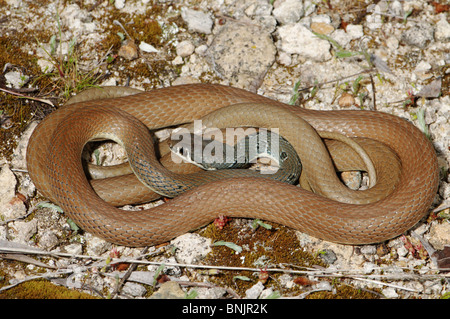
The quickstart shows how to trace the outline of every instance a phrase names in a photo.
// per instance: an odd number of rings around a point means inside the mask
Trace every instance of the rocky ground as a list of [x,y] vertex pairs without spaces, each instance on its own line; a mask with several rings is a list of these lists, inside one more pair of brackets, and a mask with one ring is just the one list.
[[[450,159],[450,107],[449,84],[450,42],[449,6],[443,1],[378,1],[334,0],[317,2],[305,0],[192,0],[52,1],[0,0],[0,122],[1,126],[0,187],[0,298],[65,297],[88,296],[130,298],[276,298],[449,298],[448,272],[439,268],[449,268],[450,224],[450,178],[448,174]],[[179,237],[167,244],[142,250],[113,245],[84,232],[55,207],[39,195],[27,174],[24,156],[29,137],[37,122],[72,95],[92,85],[127,85],[145,90],[172,85],[197,82],[219,83],[243,88],[285,102],[313,109],[374,109],[404,117],[428,134],[436,149],[441,173],[440,187],[429,216],[405,235],[378,245],[346,246],[322,241],[275,224],[249,220],[227,221],[222,231],[213,225]],[[31,280],[44,278],[71,290],[62,292],[45,281]],[[101,146],[99,158],[121,156],[108,154],[109,146]],[[217,245],[218,241],[230,242],[235,245]]]

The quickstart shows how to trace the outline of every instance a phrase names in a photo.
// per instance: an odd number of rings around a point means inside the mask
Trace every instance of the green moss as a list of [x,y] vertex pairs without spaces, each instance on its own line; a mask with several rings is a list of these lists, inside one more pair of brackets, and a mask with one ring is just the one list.
[[80,292],[76,290],[71,290],[67,288],[60,286],[55,285],[50,282],[46,280],[35,280],[22,283],[17,286],[2,292],[0,292],[0,299],[99,299],[95,297],[86,293]]
[[[292,266],[297,267],[311,267],[314,265],[325,267],[326,266],[321,259],[303,250],[299,245],[294,231],[283,226],[271,223],[272,229],[266,229],[260,226],[255,230],[249,227],[243,227],[233,222],[225,226],[223,230],[219,230],[213,223],[200,232],[203,236],[211,238],[213,242],[221,240],[231,242],[244,248],[241,253],[236,254],[234,250],[224,246],[217,246],[213,247],[213,251],[208,255],[204,261],[207,264],[221,266],[241,267],[260,268],[262,271],[268,265],[271,267],[278,267],[282,265],[288,269]],[[254,273],[250,271],[224,271],[216,275],[210,279],[220,285],[225,285],[233,288],[240,294],[244,294],[246,290],[255,284],[258,280],[258,273]],[[273,286],[274,290],[279,290],[277,279],[282,273],[269,273],[270,277],[266,284],[267,287]],[[251,278],[251,281],[235,280],[234,276],[245,276]],[[289,292],[303,289],[299,286],[295,286]]]
[[[264,270],[265,266],[297,270],[317,266],[326,268],[327,266],[318,255],[305,251],[299,244],[295,231],[281,225],[270,223],[272,230],[259,227],[255,230],[247,226],[239,225],[235,222],[231,222],[220,231],[213,223],[199,231],[201,235],[210,238],[215,242],[221,240],[233,243],[242,247],[242,252],[238,254],[233,250],[224,246],[214,246],[212,252],[206,256],[204,263],[209,265],[258,268]],[[258,282],[260,272],[244,271],[221,271],[217,274],[209,276],[208,280],[220,286],[227,286],[233,289],[240,295],[244,295],[246,290]],[[379,298],[376,293],[366,290],[355,289],[338,280],[330,280],[336,292],[318,292],[310,294],[307,298],[346,299],[359,298],[357,299]],[[284,273],[270,272],[265,286],[281,291],[282,295],[296,295],[308,291],[312,287],[296,284],[290,289],[279,287],[278,278]],[[246,276],[252,280],[248,281],[236,279],[235,276]],[[293,275],[295,281],[296,275]]]
[[[32,113],[39,107],[39,104],[4,92],[0,92],[0,119],[8,119],[12,125],[0,127],[0,151],[3,156],[10,158],[17,142],[17,138],[24,130],[32,117]],[[8,63],[16,69],[19,69],[24,74],[30,77],[30,83],[41,75],[41,71],[37,63],[36,57],[31,53],[22,51],[24,43],[29,43],[37,41],[34,36],[40,40],[48,41],[49,37],[49,33],[36,31],[32,37],[29,32],[17,33],[7,36],[0,36],[0,69],[4,69],[5,65]],[[34,83],[34,87],[41,88],[49,86],[45,78]],[[34,96],[42,93],[42,88],[41,91],[24,93],[28,96]]]
[[305,298],[307,299],[379,299],[381,294],[377,291],[365,290],[354,288],[350,286],[340,283],[335,283],[333,286],[336,292],[325,291],[321,291],[312,293]]

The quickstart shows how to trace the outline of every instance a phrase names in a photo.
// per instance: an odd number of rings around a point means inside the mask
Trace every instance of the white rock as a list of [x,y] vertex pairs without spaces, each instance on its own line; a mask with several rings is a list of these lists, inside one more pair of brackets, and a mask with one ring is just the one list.
[[292,59],[291,55],[286,53],[287,52],[280,51],[277,58],[277,61],[281,64],[286,66],[290,66],[292,62]]
[[212,29],[213,24],[213,20],[211,19],[210,15],[201,11],[194,10],[186,8],[183,8],[181,14],[182,18],[187,24],[190,31],[198,32],[206,34],[210,34]]
[[302,0],[277,0],[274,4],[274,9],[272,13],[276,20],[281,24],[285,24],[294,23],[298,22],[304,13]]
[[428,62],[421,60],[417,65],[414,70],[414,72],[421,72],[430,70],[433,67]]
[[281,286],[288,289],[292,288],[295,284],[292,277],[288,274],[282,274],[278,279]]
[[54,70],[55,66],[52,62],[46,59],[39,59],[37,62],[40,68],[43,73],[50,73]]
[[0,207],[6,204],[10,201],[15,197],[15,189],[17,181],[16,180],[15,176],[11,170],[10,170],[8,165],[4,165],[0,170],[0,185],[2,185],[2,187],[0,187]]
[[403,246],[401,248],[400,246],[397,250],[397,254],[401,257],[404,257],[409,253],[408,249]]
[[125,294],[130,295],[136,297],[141,297],[146,294],[147,291],[145,287],[139,284],[130,282],[126,282],[123,288],[122,292]]
[[11,72],[7,72],[4,76],[6,80],[9,87],[17,88],[18,89],[24,86],[29,80],[29,76],[25,75],[18,71],[9,71]]
[[273,42],[271,34],[254,26],[250,26],[231,22],[225,25],[218,33],[209,47],[207,55],[209,64],[219,76],[224,79],[231,80],[234,86],[247,87],[254,85],[256,79],[262,79],[275,60],[276,56],[276,47]]
[[18,221],[14,222],[14,224],[11,228],[15,230],[16,234],[14,241],[22,243],[28,244],[28,241],[36,234],[37,230],[37,221],[38,220],[34,219],[28,222],[20,221]]
[[441,19],[436,23],[435,36],[436,41],[449,42],[450,40],[450,26],[449,22],[445,19]]
[[226,289],[221,287],[208,288],[202,287],[198,287],[194,289],[198,292],[197,298],[200,299],[214,299],[214,300],[222,298],[226,293]]
[[308,0],[304,0],[304,15],[307,16],[308,16],[315,12],[316,8],[316,6],[315,1]]
[[278,28],[278,33],[280,37],[281,49],[285,52],[291,54],[298,54],[306,58],[322,62],[331,59],[330,50],[331,46],[329,42],[318,38],[308,29],[300,23],[290,24],[282,26]]
[[389,287],[387,288],[386,288],[381,291],[383,295],[387,298],[398,298],[398,294],[396,292],[394,288]]
[[364,36],[363,27],[362,25],[356,25],[349,24],[346,28],[346,32],[350,35],[352,39],[356,39],[360,38]]
[[266,299],[274,292],[272,288],[270,287],[271,288],[267,288],[262,291],[259,297],[259,299]]
[[[372,13],[374,14],[370,14],[366,15],[366,25],[369,29],[373,31],[382,27],[383,23],[382,17],[381,15],[377,13]],[[381,11],[378,5],[375,5],[373,9],[376,12],[381,12]]]
[[114,3],[115,8],[121,10],[119,9],[123,9],[125,5],[125,0],[115,0]]
[[7,165],[3,165],[0,170],[0,220],[8,220],[20,217],[26,215],[26,208],[24,202],[16,197],[15,193],[17,181],[14,174]]
[[45,249],[50,249],[57,245],[59,242],[58,238],[57,237],[53,231],[47,230],[41,236],[39,240],[39,247],[41,247]]
[[361,253],[369,255],[375,255],[376,253],[376,246],[374,245],[365,245],[361,247]]
[[64,249],[67,253],[75,255],[79,255],[82,254],[82,249],[83,249],[82,245],[77,243],[72,243],[74,244],[71,244],[64,246]]
[[265,288],[262,282],[258,281],[258,283],[254,285],[245,292],[246,298],[247,299],[257,299]]
[[89,233],[85,234],[85,236],[87,241],[86,250],[86,251],[88,255],[96,256],[100,256],[111,248],[112,244],[98,237],[96,237]]
[[352,37],[346,32],[342,29],[336,29],[331,35],[332,38],[336,41],[343,47],[345,47],[352,39]]
[[398,48],[399,44],[399,40],[394,36],[389,36],[391,37],[387,38],[386,43],[387,47],[391,50],[394,51]]
[[176,52],[178,56],[182,57],[186,57],[190,55],[194,52],[195,47],[192,43],[191,41],[187,41],[187,40],[179,43],[176,48]]
[[172,62],[173,65],[180,65],[184,63],[183,58],[180,56],[176,56]]
[[175,255],[178,262],[183,263],[189,264],[193,264],[199,261],[211,251],[211,239],[203,237],[197,234],[187,233],[172,240],[171,244],[175,246],[176,250]]
[[208,48],[208,46],[206,45],[201,45],[196,48],[195,49],[195,53],[201,56],[204,56]]
[[429,236],[429,242],[436,250],[440,250],[444,249],[445,246],[450,246],[450,223],[446,222],[442,222],[444,223],[433,223],[430,229]]
[[330,16],[323,14],[319,14],[321,15],[316,15],[312,17],[311,18],[311,22],[314,23],[312,22],[318,23],[331,24],[331,20]]
[[313,285],[312,288],[312,289],[316,290],[323,290],[330,291],[332,290],[332,286],[331,286],[330,282],[326,281],[321,281],[318,283]]
[[12,167],[18,169],[25,169],[27,168],[26,161],[26,154],[28,143],[29,140],[32,134],[38,123],[36,121],[32,121],[28,126],[21,136],[18,144],[14,151],[11,163]]
[[145,52],[150,53],[157,53],[158,51],[155,47],[145,42],[141,41],[139,45],[139,49]]
[[376,264],[370,262],[366,262],[363,264],[363,268],[364,274],[368,274],[372,273],[372,271],[378,267]]
[[70,4],[65,7],[63,11],[61,11],[60,16],[62,20],[64,25],[68,26],[69,30],[75,34],[73,35],[83,34],[87,34],[91,33],[95,31],[96,27],[94,22],[84,22],[88,20],[89,16],[86,10],[81,9],[77,4]]

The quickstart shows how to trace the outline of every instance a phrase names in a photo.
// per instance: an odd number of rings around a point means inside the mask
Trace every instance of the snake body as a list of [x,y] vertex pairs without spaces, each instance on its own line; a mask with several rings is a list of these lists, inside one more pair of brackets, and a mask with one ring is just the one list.
[[290,143],[281,136],[270,131],[263,130],[263,131],[252,133],[238,140],[236,144],[230,145],[221,141],[213,139],[205,139],[192,133],[183,135],[181,140],[177,142],[171,141],[171,151],[185,161],[206,170],[243,169],[257,163],[258,158],[265,158],[274,161],[277,167],[271,170],[266,170],[258,169],[269,178],[293,184],[297,182],[301,173],[301,162],[295,150]]
[[[78,102],[61,108],[51,114],[35,129],[28,145],[27,162],[30,176],[42,194],[61,206],[68,215],[87,231],[115,243],[131,246],[142,246],[160,243],[205,224],[219,215],[256,218],[277,222],[325,240],[350,244],[361,244],[379,242],[397,236],[412,227],[426,214],[434,198],[438,184],[438,166],[434,148],[421,131],[403,119],[385,113],[368,111],[315,111],[288,105],[239,89],[217,85],[194,84],[164,88],[142,93],[121,92],[121,88],[107,88],[98,96],[85,96]],[[150,129],[154,129],[186,123],[205,117],[212,112],[217,112],[226,125],[240,126],[264,118],[272,119],[287,112],[306,121],[316,130],[337,132],[354,138],[372,140],[388,146],[398,156],[400,168],[398,180],[386,197],[376,198],[377,185],[367,191],[357,192],[356,204],[348,202],[338,194],[330,199],[289,184],[252,177],[227,178],[193,188],[162,205],[141,212],[126,212],[106,203],[94,192],[85,176],[80,159],[87,138],[110,138],[109,132],[94,131],[105,122],[112,128],[130,135],[136,133],[134,127],[124,127],[121,121],[112,121],[118,109],[136,119],[136,125],[141,122]],[[320,174],[321,166],[326,166],[329,160],[316,157],[316,149],[322,147],[311,141],[304,152],[315,167],[309,175]],[[239,108],[240,120],[236,122],[236,115],[227,118],[227,113],[219,113],[241,103],[248,105]],[[328,180],[336,181],[336,176],[321,176],[325,185],[312,185],[312,188],[324,188],[333,194],[333,186],[327,186]],[[291,143],[299,132],[279,132]],[[118,183],[131,185],[135,177],[115,178]],[[383,167],[383,156],[375,161],[379,167]],[[138,134],[134,137],[136,145],[142,145]],[[110,190],[121,194],[123,188]],[[88,118],[91,126],[85,127]],[[304,158],[299,154],[305,169]],[[123,94],[133,95],[117,97]]]

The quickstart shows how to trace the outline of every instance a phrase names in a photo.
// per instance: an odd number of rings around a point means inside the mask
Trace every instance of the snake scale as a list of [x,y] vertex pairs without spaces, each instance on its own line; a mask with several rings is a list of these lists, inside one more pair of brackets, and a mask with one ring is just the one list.
[[[427,213],[437,191],[439,174],[436,155],[432,145],[421,131],[404,119],[380,112],[348,110],[336,111],[318,111],[287,105],[244,90],[220,85],[193,84],[168,87],[140,93],[116,87],[93,91],[50,114],[37,126],[29,142],[27,153],[27,165],[31,178],[42,194],[60,206],[78,224],[85,230],[114,243],[131,246],[142,246],[160,243],[206,224],[219,215],[256,218],[280,223],[319,238],[339,243],[354,244],[376,243],[395,237],[411,228]],[[329,198],[279,181],[263,180],[257,177],[227,178],[195,187],[159,206],[139,212],[126,212],[102,200],[91,187],[85,175],[81,161],[81,151],[89,138],[109,138],[109,132],[95,132],[96,128],[106,125],[115,130],[125,130],[125,134],[134,134],[134,127],[125,128],[123,122],[114,120],[116,111],[129,114],[139,127],[141,121],[149,130],[182,124],[206,117],[213,111],[226,118],[226,110],[240,104],[238,110],[240,121],[236,115],[227,118],[224,125],[246,125],[247,121],[270,125],[260,119],[274,120],[279,115],[302,118],[316,130],[337,132],[356,139],[363,139],[388,146],[399,159],[398,176],[387,195],[380,198],[370,198],[378,185],[368,190],[355,192],[361,198],[353,203],[348,202],[337,194]],[[142,187],[133,175],[110,179],[107,183],[117,182],[121,186],[101,185],[114,197],[126,192],[125,197],[133,198],[132,189]],[[299,154],[305,171],[308,166],[317,166],[310,175],[321,174],[321,166],[330,161],[316,156],[316,149],[323,147],[307,140],[303,145],[312,164],[305,164],[305,159]],[[280,130],[280,134],[291,143],[303,132],[292,132]],[[386,166],[383,155],[373,161],[380,167]],[[138,134],[130,139],[136,142],[138,152],[142,144]],[[321,176],[322,182],[337,180],[336,176]],[[91,128],[86,128],[86,122],[91,123]]]

